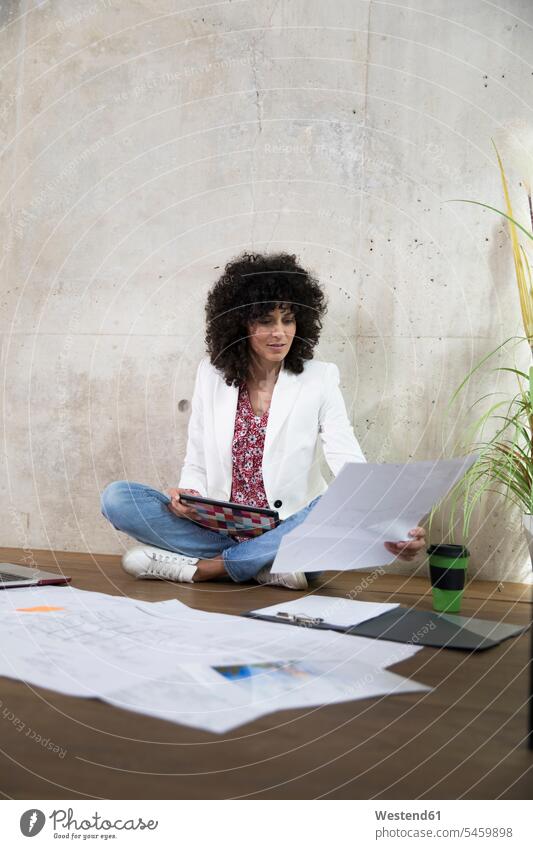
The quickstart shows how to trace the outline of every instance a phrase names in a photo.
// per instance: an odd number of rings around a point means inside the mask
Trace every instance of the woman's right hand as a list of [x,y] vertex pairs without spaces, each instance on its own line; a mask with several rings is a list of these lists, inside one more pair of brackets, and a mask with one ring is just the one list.
[[169,510],[177,516],[181,518],[186,518],[195,521],[199,521],[199,515],[193,507],[183,503],[178,499],[181,493],[198,496],[202,495],[198,491],[190,489],[178,488],[172,488],[167,491],[167,493],[171,500],[170,504],[168,506]]

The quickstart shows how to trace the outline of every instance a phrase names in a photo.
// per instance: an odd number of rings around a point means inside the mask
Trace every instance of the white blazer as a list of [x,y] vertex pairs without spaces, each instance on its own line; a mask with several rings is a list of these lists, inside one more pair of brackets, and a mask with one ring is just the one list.
[[[264,488],[270,508],[277,510],[282,520],[305,507],[312,500],[328,488],[320,471],[319,456],[320,442],[330,470],[336,475],[346,462],[366,462],[347,415],[339,384],[339,371],[336,364],[311,360],[305,362],[303,373],[296,375],[281,367],[273,392],[266,429],[262,467]],[[230,500],[232,481],[232,445],[239,387],[227,386],[221,374],[206,357],[199,363],[191,405],[186,454],[178,487],[198,490],[202,495],[221,500]]]

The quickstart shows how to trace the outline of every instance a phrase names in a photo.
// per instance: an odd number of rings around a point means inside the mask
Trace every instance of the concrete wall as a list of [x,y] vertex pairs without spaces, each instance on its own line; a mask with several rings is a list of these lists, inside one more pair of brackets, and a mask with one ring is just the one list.
[[[477,207],[448,202],[451,198],[471,197],[500,205],[501,193],[490,139],[506,125],[531,118],[531,5],[530,0],[503,0],[499,7],[477,0],[374,1],[246,0],[191,5],[181,0],[56,0],[13,2],[1,5],[0,54],[3,66],[0,93],[2,296],[1,324],[4,433],[0,544],[96,552],[120,552],[127,543],[99,515],[98,493],[111,479],[129,478],[164,488],[177,482],[185,444],[194,369],[203,352],[203,303],[222,265],[243,248],[289,250],[317,272],[330,297],[330,311],[317,357],[338,362],[355,429],[369,459],[385,461],[431,458],[441,453],[451,426],[444,416],[451,393],[475,361],[521,328],[507,237],[501,219]],[[516,518],[494,500],[479,514],[473,540],[474,569],[481,576],[523,581],[531,572]],[[469,401],[491,388],[513,386],[488,375],[474,381]]]

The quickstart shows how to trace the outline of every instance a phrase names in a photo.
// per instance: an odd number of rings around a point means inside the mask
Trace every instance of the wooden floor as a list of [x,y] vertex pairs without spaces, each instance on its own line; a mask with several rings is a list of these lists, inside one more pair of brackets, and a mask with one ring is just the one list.
[[[62,758],[18,732],[13,722],[0,718],[0,790],[4,797],[20,799],[77,798],[118,799],[243,798],[458,799],[530,799],[533,788],[533,753],[526,749],[529,637],[528,633],[487,651],[474,653],[424,648],[413,658],[391,668],[436,688],[431,692],[357,701],[324,708],[271,714],[222,737],[113,708],[97,700],[72,698],[0,677],[0,703],[30,728],[67,752]],[[154,601],[176,597],[193,607],[234,614],[298,595],[281,589],[229,583],[184,585],[132,580],[121,570],[118,557],[44,552],[32,552],[40,565],[72,575],[72,586]],[[462,613],[521,624],[531,622],[531,586],[475,582],[467,588]],[[363,600],[393,601],[430,610],[427,579],[382,575],[356,597]],[[326,573],[319,592],[344,597],[364,580],[364,573]],[[23,562],[23,551],[3,548],[0,552],[3,561]]]

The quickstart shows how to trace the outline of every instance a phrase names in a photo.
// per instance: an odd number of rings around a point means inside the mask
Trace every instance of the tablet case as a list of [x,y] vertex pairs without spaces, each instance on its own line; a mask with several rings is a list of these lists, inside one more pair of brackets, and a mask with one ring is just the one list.
[[522,626],[450,614],[437,613],[433,611],[419,610],[399,606],[376,617],[352,627],[337,626],[326,622],[314,624],[250,612],[243,614],[248,617],[323,630],[332,630],[352,635],[432,647],[458,649],[468,651],[480,651],[497,645],[504,640],[527,631],[530,625]]
[[255,537],[275,528],[280,522],[277,511],[264,508],[254,507],[216,500],[182,493],[180,499],[194,508],[201,516],[201,521],[195,523],[223,534],[236,533],[244,536]]

